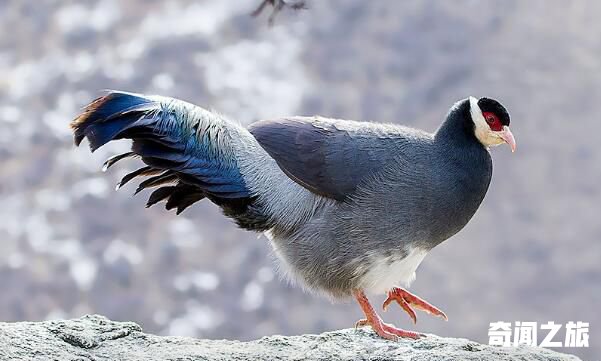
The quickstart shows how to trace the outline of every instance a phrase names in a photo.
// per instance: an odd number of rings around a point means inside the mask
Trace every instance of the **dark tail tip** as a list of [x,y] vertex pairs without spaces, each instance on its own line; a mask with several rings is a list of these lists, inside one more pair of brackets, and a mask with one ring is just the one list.
[[107,95],[97,98],[85,107],[80,115],[75,118],[70,124],[74,134],[74,142],[76,146],[79,146],[84,138],[88,138],[92,152],[110,141],[118,138],[119,134],[130,127],[140,118],[142,114],[150,110],[157,109],[158,105],[156,102],[142,95],[131,93],[115,91],[111,91]]
[[92,102],[85,106],[81,114],[78,115],[75,119],[71,121],[70,126],[74,133],[74,142],[76,146],[79,146],[85,137],[86,136],[85,131],[88,125],[91,123],[90,120],[94,114],[102,105],[110,100],[112,94],[110,93],[106,95],[95,99]]

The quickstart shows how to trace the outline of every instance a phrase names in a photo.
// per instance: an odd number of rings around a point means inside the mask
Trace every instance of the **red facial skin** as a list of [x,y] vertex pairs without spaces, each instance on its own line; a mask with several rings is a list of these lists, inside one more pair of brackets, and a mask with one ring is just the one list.
[[485,119],[491,130],[495,131],[499,131],[503,130],[503,125],[499,119],[494,113],[490,112],[483,112],[484,119]]

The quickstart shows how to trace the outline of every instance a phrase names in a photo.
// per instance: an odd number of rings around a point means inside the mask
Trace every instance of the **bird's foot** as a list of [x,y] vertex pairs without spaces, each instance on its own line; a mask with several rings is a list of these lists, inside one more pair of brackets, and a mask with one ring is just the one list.
[[354,295],[363,311],[366,317],[366,318],[356,322],[355,327],[369,326],[381,337],[388,340],[397,341],[399,337],[417,339],[424,336],[416,332],[403,330],[389,324],[384,323],[380,316],[375,311],[362,291],[356,289]]
[[424,335],[413,331],[409,331],[398,328],[393,325],[384,323],[378,316],[378,319],[371,321],[367,319],[362,319],[356,322],[355,328],[369,326],[381,337],[388,340],[394,341],[398,341],[399,338],[407,338],[418,339]]
[[422,299],[401,288],[395,287],[388,292],[388,296],[382,306],[385,311],[389,304],[396,301],[403,310],[409,314],[414,323],[416,323],[416,314],[412,307],[418,309],[435,316],[439,316],[448,322],[448,318],[444,312]]

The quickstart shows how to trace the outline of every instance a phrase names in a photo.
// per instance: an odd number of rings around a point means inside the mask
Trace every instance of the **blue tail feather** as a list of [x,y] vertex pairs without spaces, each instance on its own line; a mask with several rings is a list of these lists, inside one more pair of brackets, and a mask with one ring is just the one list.
[[105,96],[98,98],[84,108],[83,113],[70,124],[74,131],[75,144],[79,145],[85,136],[88,138],[92,152],[116,137],[121,132],[132,126],[139,118],[141,113],[157,107],[159,105],[150,99],[130,93],[120,92],[111,92]]
[[123,92],[112,92],[95,100],[84,109],[83,113],[71,123],[74,133],[75,144],[79,145],[84,138],[88,139],[92,152],[112,140],[125,138],[133,140],[132,152],[107,160],[105,168],[122,159],[138,155],[147,166],[126,176],[122,182],[124,184],[136,176],[155,176],[140,185],[140,189],[172,183],[175,185],[165,187],[150,200],[149,205],[165,199],[170,208],[176,208],[180,212],[191,204],[207,196],[213,200],[242,199],[252,197],[232,155],[227,157],[222,154],[233,152],[219,152],[216,148],[216,141],[206,129],[199,129],[202,120],[194,117],[196,110],[186,103],[173,99],[147,96]]

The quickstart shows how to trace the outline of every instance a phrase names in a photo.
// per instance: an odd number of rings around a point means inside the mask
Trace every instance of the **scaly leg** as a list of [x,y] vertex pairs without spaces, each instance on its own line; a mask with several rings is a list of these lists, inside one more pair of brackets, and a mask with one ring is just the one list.
[[380,317],[375,311],[363,291],[359,290],[355,290],[353,293],[366,317],[366,319],[358,320],[354,327],[360,327],[368,325],[381,337],[385,339],[397,341],[399,337],[417,339],[421,337],[419,333],[400,329],[388,324],[384,323]]
[[401,288],[395,287],[388,292],[388,296],[382,306],[385,311],[389,304],[395,301],[400,305],[403,310],[407,312],[415,324],[416,322],[416,312],[410,307],[412,306],[417,309],[421,310],[435,316],[439,316],[448,321],[448,318],[443,311],[425,301],[417,296],[416,296]]

